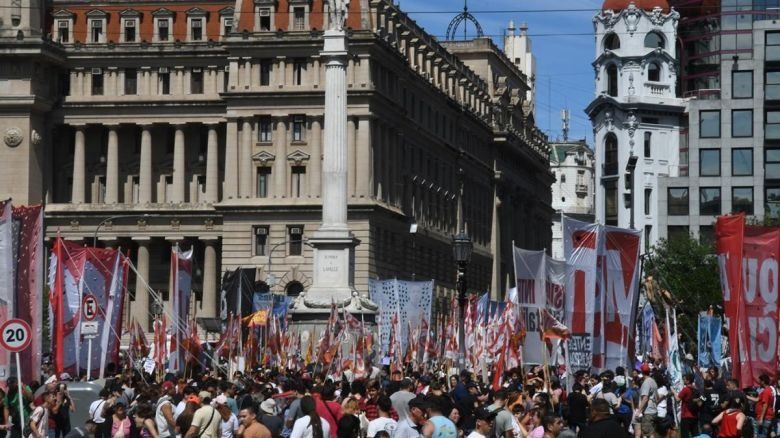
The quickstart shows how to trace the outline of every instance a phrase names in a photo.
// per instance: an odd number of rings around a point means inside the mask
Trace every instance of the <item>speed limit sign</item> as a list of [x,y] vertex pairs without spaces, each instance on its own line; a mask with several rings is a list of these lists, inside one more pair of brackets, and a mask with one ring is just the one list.
[[95,296],[91,294],[86,294],[83,299],[82,308],[82,316],[83,320],[88,321],[94,320],[97,316],[98,311],[98,307],[97,300]]
[[7,321],[0,326],[0,345],[9,351],[14,352],[20,352],[27,348],[31,342],[31,329],[28,323],[19,319],[12,319]]

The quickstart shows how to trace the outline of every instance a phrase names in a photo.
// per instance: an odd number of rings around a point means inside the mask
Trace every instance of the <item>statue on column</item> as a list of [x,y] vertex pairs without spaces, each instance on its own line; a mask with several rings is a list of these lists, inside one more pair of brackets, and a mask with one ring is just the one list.
[[348,9],[350,0],[327,0],[329,7],[329,30],[343,30],[348,14]]

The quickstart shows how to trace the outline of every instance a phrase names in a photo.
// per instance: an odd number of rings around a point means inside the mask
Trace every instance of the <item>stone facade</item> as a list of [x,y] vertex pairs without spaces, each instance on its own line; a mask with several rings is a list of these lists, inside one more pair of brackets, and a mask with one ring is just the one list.
[[[199,316],[216,316],[219,273],[239,267],[256,267],[256,289],[296,295],[312,285],[312,252],[305,240],[320,226],[325,67],[320,60],[326,16],[322,0],[262,0],[81,2],[76,0],[55,0],[47,4],[50,29],[24,16],[19,23],[3,20],[5,59],[0,65],[0,107],[6,116],[0,119],[5,138],[0,157],[7,170],[0,175],[0,196],[11,196],[17,204],[45,202],[47,236],[90,241],[96,231],[99,243],[128,249],[137,271],[128,281],[133,301],[128,308],[143,326],[148,326],[149,287],[168,296],[170,246],[195,247],[195,286]],[[462,55],[435,40],[392,3],[382,0],[351,0],[349,16],[348,101],[348,226],[360,242],[354,253],[354,288],[366,291],[369,278],[406,277],[433,278],[442,297],[454,288],[455,272],[450,239],[461,219],[476,244],[468,281],[474,291],[492,290],[499,296],[512,269],[509,242],[531,249],[549,248],[551,207],[548,144],[523,108],[527,79],[494,45],[476,41],[477,54]],[[489,60],[493,74],[475,69],[480,56]],[[39,6],[39,0],[21,0],[23,11]],[[409,233],[411,223],[419,225],[415,235]]]
[[588,222],[593,222],[594,216],[595,181],[595,157],[593,152],[584,140],[574,141],[555,142],[551,144],[550,164],[556,180],[552,187],[552,207],[556,212],[552,224],[552,241],[551,254],[553,258],[563,259],[563,233],[561,215],[567,215]]

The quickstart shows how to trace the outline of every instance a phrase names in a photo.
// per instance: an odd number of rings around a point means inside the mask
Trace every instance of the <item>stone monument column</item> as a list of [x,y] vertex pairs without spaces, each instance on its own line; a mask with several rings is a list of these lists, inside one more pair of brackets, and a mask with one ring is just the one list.
[[371,313],[377,308],[367,297],[367,292],[359,293],[353,287],[354,271],[352,253],[359,241],[352,235],[348,225],[348,166],[347,121],[347,40],[344,24],[349,4],[349,0],[329,0],[329,29],[324,32],[324,49],[320,55],[326,67],[322,179],[322,222],[320,228],[307,240],[314,248],[314,267],[312,288],[300,295],[295,304],[295,313],[321,313],[325,319],[332,303],[351,312]]

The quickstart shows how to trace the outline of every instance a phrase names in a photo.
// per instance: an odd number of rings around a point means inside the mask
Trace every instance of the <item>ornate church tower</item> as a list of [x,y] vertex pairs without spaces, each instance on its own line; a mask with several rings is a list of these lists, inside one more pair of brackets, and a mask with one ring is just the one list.
[[653,244],[657,239],[658,177],[677,176],[680,152],[680,120],[685,104],[677,96],[676,32],[679,14],[670,8],[666,0],[606,0],[601,11],[593,18],[597,43],[594,63],[596,96],[586,110],[593,124],[596,155],[596,220],[600,223],[642,230],[644,245]]
[[0,110],[4,115],[0,120],[0,161],[3,165],[4,171],[0,173],[0,199],[11,197],[16,205],[41,203],[46,197],[45,159],[46,143],[50,141],[45,115],[53,106],[58,93],[56,81],[51,79],[59,77],[55,69],[63,58],[63,52],[45,36],[45,0],[10,0],[0,10],[0,43],[3,48],[3,58],[0,62]]

